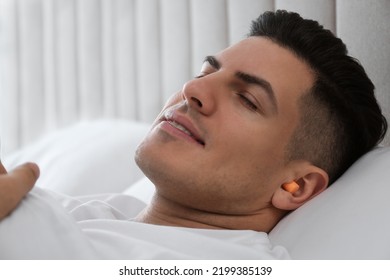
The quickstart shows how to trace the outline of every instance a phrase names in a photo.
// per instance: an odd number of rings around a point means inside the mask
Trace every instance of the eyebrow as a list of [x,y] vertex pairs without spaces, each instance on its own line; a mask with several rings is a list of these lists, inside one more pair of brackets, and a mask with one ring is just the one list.
[[204,60],[204,62],[206,62],[210,64],[211,66],[217,70],[219,70],[221,68],[221,64],[220,63],[216,58],[217,57],[211,56],[206,56]]
[[[239,71],[235,73],[236,78],[237,78],[247,84],[252,84],[261,87],[266,93],[270,100],[274,110],[277,112],[277,104],[275,94],[273,89],[270,83],[266,80],[257,76],[253,75]],[[210,63],[209,64],[218,71],[221,67],[221,63],[217,60],[217,58],[213,56],[206,56],[204,60],[204,62]]]
[[235,75],[237,78],[241,80],[247,84],[253,84],[262,88],[267,94],[270,100],[274,110],[277,112],[277,104],[275,94],[271,85],[268,81],[262,78],[252,75],[238,71]]

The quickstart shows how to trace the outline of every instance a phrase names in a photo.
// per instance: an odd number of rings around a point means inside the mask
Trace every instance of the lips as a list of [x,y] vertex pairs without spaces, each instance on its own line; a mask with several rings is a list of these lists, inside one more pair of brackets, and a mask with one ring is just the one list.
[[162,120],[167,122],[172,126],[186,135],[187,135],[201,145],[204,146],[205,144],[204,140],[201,138],[200,134],[196,128],[189,119],[188,120],[185,116],[175,113],[177,112],[168,112],[164,114],[164,118]]

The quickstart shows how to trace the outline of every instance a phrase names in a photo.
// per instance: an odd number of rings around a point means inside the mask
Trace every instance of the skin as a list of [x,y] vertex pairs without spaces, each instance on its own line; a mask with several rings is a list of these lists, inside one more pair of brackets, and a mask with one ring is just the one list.
[[33,163],[26,163],[16,168],[9,173],[8,173],[0,161],[0,220],[9,215],[12,210],[17,207],[17,206],[26,194],[29,192],[36,182],[39,176],[39,169],[37,165]]
[[[299,121],[298,100],[309,91],[314,82],[314,75],[309,66],[290,51],[265,38],[257,37],[250,37],[205,60],[199,77],[187,82],[179,92],[172,96],[154,123],[148,135],[138,148],[135,159],[143,171],[156,186],[156,192],[150,205],[136,219],[141,222],[164,225],[204,228],[225,229],[248,229],[269,232],[280,219],[289,211],[295,209],[326,188],[328,181],[327,173],[306,161],[286,161],[286,148]],[[168,122],[173,115],[175,120],[191,130],[193,137],[189,136]],[[283,183],[295,181],[301,186],[297,192],[290,193],[282,188]]]

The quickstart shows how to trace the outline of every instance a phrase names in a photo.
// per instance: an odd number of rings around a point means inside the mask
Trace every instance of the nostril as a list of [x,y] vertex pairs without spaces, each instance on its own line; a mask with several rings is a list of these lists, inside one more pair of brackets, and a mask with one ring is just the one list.
[[191,97],[191,100],[196,103],[197,106],[201,108],[203,105],[201,101],[195,97]]

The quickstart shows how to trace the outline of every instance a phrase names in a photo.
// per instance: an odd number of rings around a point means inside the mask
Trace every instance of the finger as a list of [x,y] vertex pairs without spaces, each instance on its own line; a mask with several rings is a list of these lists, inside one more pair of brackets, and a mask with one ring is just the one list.
[[6,174],[7,172],[1,161],[0,162],[0,174]]
[[39,177],[39,168],[36,164],[30,163],[26,163],[16,168],[6,175],[1,175],[0,196],[0,219],[4,217],[10,213],[19,203],[23,198],[32,188]]
[[34,185],[39,177],[40,172],[38,166],[34,163],[26,163],[19,166],[12,170],[8,175],[8,180],[10,180],[8,183],[8,190],[20,194],[16,197],[24,196],[24,194],[28,192]]

